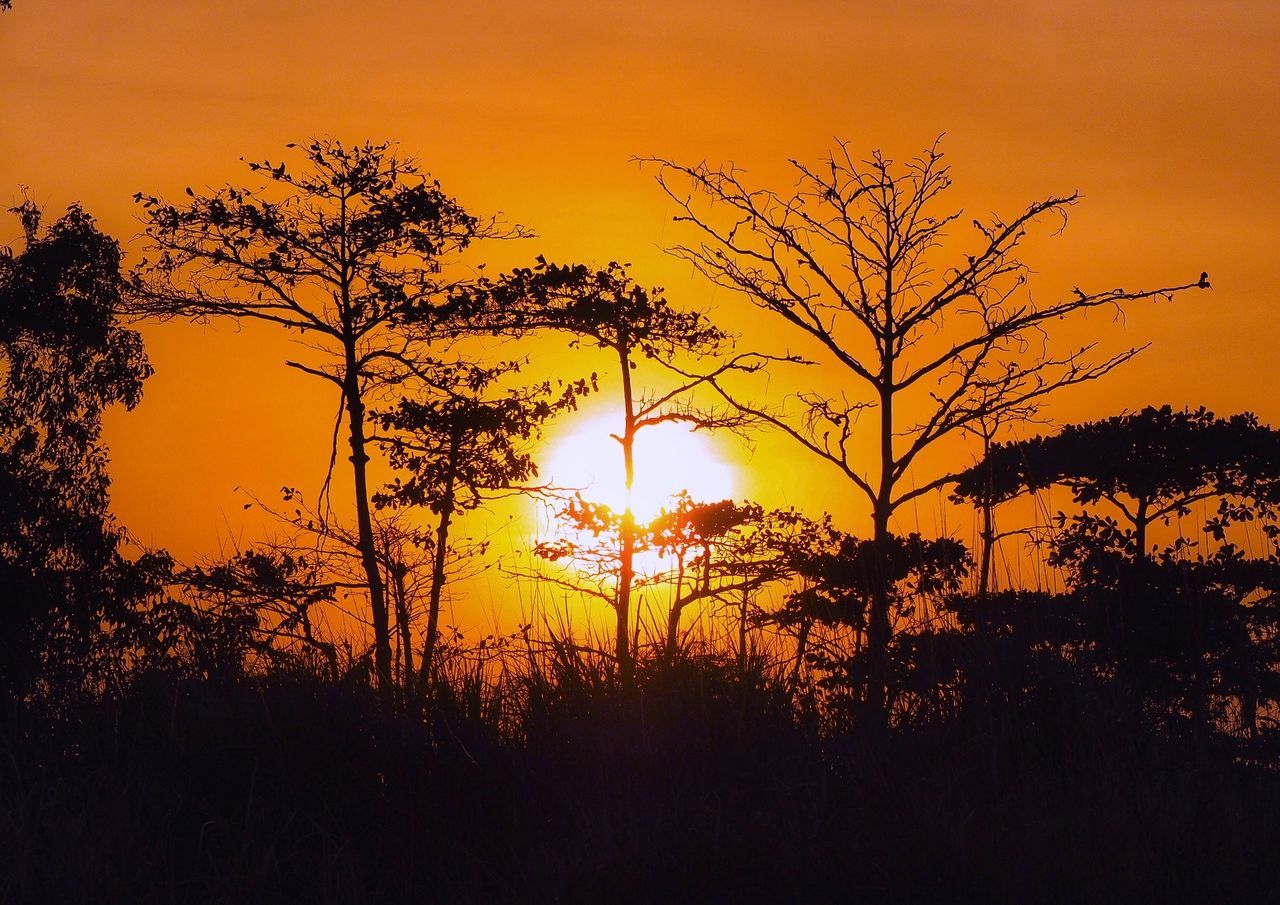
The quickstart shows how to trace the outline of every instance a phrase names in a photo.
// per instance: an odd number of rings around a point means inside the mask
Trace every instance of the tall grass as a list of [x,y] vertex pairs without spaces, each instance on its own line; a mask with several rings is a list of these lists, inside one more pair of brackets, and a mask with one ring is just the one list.
[[1211,739],[1160,735],[1133,721],[1130,701],[1101,689],[1066,687],[1014,710],[974,706],[949,717],[901,725],[887,736],[868,737],[822,717],[775,661],[757,657],[744,673],[734,657],[699,648],[677,663],[645,662],[636,688],[617,688],[605,657],[564,640],[456,650],[445,658],[426,709],[387,711],[367,687],[285,670],[230,682],[141,679],[126,698],[84,702],[58,719],[34,709],[6,713],[0,750],[0,895],[12,902],[458,902],[1263,902],[1280,898],[1280,866],[1270,855],[1280,843],[1280,778],[1267,769],[1241,763]]

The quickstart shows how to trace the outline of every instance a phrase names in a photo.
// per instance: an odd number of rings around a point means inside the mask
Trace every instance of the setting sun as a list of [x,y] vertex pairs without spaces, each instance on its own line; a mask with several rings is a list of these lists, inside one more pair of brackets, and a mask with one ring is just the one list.
[[976,2],[475,0],[0,2],[0,444],[0,904],[319,902],[348,905],[709,902],[1279,902],[1280,724],[1280,201],[1274,188],[1280,125],[1280,1]]
[[[638,432],[635,447],[635,479],[630,502],[636,518],[642,522],[650,521],[682,491],[686,491],[697,501],[715,501],[730,498],[734,491],[733,469],[720,455],[712,438],[704,432],[696,432],[681,424],[663,424]],[[613,436],[618,426],[610,416],[596,416],[555,439],[542,469],[542,478],[561,487],[579,489],[587,500],[603,503],[620,512],[628,506],[621,447]]]

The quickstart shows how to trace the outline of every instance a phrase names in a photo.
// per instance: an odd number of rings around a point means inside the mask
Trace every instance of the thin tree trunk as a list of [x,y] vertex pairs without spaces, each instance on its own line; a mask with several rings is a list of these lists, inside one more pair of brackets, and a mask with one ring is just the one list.
[[709,596],[710,580],[710,564],[711,556],[710,547],[704,545],[703,551],[701,576],[694,579],[694,585],[690,596],[683,599],[678,595],[669,612],[664,654],[665,660],[668,664],[673,664],[679,652],[680,630],[680,623],[683,610],[691,598],[703,599]]
[[405,701],[413,700],[414,695],[414,679],[413,646],[406,586],[405,584],[406,570],[401,562],[391,562],[391,570],[394,580],[394,596],[399,632],[399,642],[402,652],[402,670]]
[[363,568],[368,585],[375,639],[375,672],[379,689],[385,699],[391,695],[393,687],[389,619],[384,584],[377,558],[367,481],[367,464],[369,460],[364,422],[365,409],[359,387],[354,344],[349,343],[346,350],[346,376],[344,392],[349,421],[349,440],[353,470],[359,549]]
[[674,635],[678,630],[681,612],[684,606],[683,595],[683,585],[685,569],[685,564],[684,560],[685,550],[681,549],[677,554],[679,562],[674,595],[671,606],[668,613],[667,628],[664,638],[664,661],[669,664],[675,661],[675,648]]
[[421,663],[421,682],[424,689],[429,688],[439,633],[439,617],[443,588],[446,582],[447,546],[455,499],[455,484],[459,452],[456,434],[451,440],[448,477],[441,505],[440,519],[437,529],[429,603],[427,629]]
[[664,660],[669,665],[674,663],[678,654],[679,629],[681,617],[685,602],[679,600],[674,602],[668,614],[668,621],[664,649]]
[[987,598],[990,589],[990,580],[992,568],[993,550],[995,540],[993,507],[989,499],[983,501],[981,508],[983,522],[980,537],[981,544],[978,595],[979,600]]
[[876,513],[873,540],[876,560],[873,565],[873,591],[867,631],[868,683],[866,698],[868,718],[878,727],[886,726],[888,721],[889,673],[888,651],[891,634],[890,610],[891,606],[891,591],[888,578],[889,536],[887,518]]
[[[896,481],[894,449],[895,342],[893,262],[886,260],[883,305],[884,320],[878,337],[880,362],[878,393],[880,413],[879,485],[873,507],[873,534],[872,597],[867,630],[868,684],[865,701],[867,716],[874,730],[887,727],[889,715],[889,645],[892,633],[890,614],[892,591],[889,570],[890,539],[889,522],[893,509],[892,497]],[[886,236],[885,255],[890,253],[889,236]]]
[[880,395],[881,424],[880,451],[881,479],[873,514],[873,534],[872,595],[867,635],[868,677],[865,698],[867,717],[877,729],[888,725],[889,661],[888,651],[891,635],[890,609],[892,592],[889,573],[890,543],[889,520],[892,510],[892,494],[894,485],[892,361],[886,353],[882,367],[882,378],[886,381]]
[[[989,464],[985,478],[985,490],[980,507],[982,519],[980,539],[979,581],[977,595],[980,600],[985,599],[990,591],[993,551],[995,540],[993,491],[994,481],[994,466]],[[981,424],[982,453],[983,461],[989,463],[994,430],[985,420]]]
[[616,628],[616,651],[619,679],[623,686],[631,685],[634,677],[634,664],[629,633],[630,609],[636,539],[635,519],[631,503],[631,495],[634,483],[634,457],[635,419],[628,344],[624,341],[619,346],[618,351],[622,374],[624,413],[624,428],[621,440],[623,449],[625,473],[626,507],[622,517],[620,552],[620,573],[615,606],[617,623]]
[[810,633],[812,625],[812,619],[802,618],[796,641],[796,652],[792,678],[794,683],[798,683],[804,663]]
[[1148,508],[1149,504],[1145,498],[1138,501],[1136,510],[1135,529],[1136,561],[1143,566],[1148,562],[1149,558],[1147,547]]

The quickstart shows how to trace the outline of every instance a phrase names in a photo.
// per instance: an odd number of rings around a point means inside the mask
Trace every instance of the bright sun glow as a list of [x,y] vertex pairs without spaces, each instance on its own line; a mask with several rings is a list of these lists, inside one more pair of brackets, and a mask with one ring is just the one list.
[[[673,423],[648,427],[638,432],[635,444],[635,480],[631,498],[632,509],[638,522],[649,522],[681,491],[687,491],[696,501],[711,502],[733,497],[733,470],[719,455],[711,438],[703,432],[694,432],[682,424]],[[542,469],[542,478],[562,487],[580,488],[584,498],[607,505],[619,512],[627,507],[622,447],[611,435],[619,429],[617,423],[610,417],[595,417],[556,441]]]

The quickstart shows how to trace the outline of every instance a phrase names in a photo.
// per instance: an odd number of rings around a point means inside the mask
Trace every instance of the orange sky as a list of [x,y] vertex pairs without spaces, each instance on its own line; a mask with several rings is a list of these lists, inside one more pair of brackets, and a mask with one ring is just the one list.
[[[533,226],[540,238],[498,250],[495,265],[527,261],[540,252],[558,260],[628,260],[644,282],[663,284],[674,301],[713,306],[729,326],[745,324],[743,305],[711,290],[659,249],[679,237],[662,194],[628,158],[639,153],[740,163],[761,183],[784,189],[784,159],[819,157],[835,134],[901,157],[918,151],[943,131],[956,182],[951,198],[974,215],[1016,211],[1041,195],[1078,189],[1086,195],[1064,237],[1028,246],[1039,292],[1189,282],[1207,268],[1216,291],[1132,311],[1123,328],[1100,320],[1084,325],[1118,346],[1154,341],[1154,349],[1106,383],[1067,393],[1051,412],[1066,421],[1151,403],[1204,404],[1222,413],[1247,408],[1280,423],[1271,377],[1280,307],[1280,186],[1275,157],[1280,144],[1280,10],[1274,2],[764,2],[528,0],[440,3],[243,0],[105,3],[82,0],[17,0],[0,24],[0,201],[17,200],[21,183],[52,211],[78,199],[135,253],[134,191],[168,194],[244,176],[238,157],[278,156],[285,142],[324,132],[351,139],[395,137],[467,205]],[[116,511],[143,540],[188,556],[253,528],[232,488],[242,485],[268,495],[284,483],[313,488],[320,478],[334,401],[328,387],[282,367],[282,342],[270,331],[174,325],[146,331],[156,371],[138,411],[110,419]],[[773,503],[839,505],[819,467],[789,468],[783,444],[765,441],[753,461],[726,447],[745,470],[741,489]],[[19,235],[16,221],[0,227],[0,243]],[[775,484],[751,483],[764,463]]]

